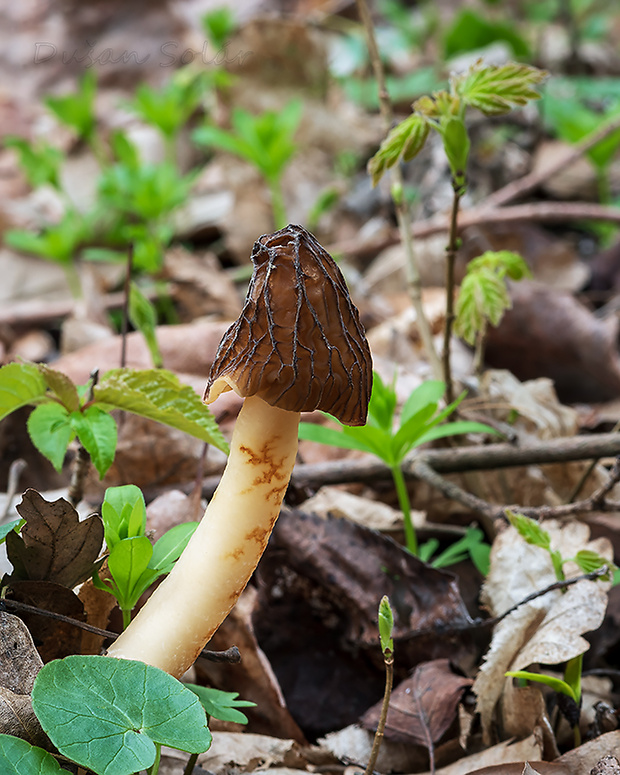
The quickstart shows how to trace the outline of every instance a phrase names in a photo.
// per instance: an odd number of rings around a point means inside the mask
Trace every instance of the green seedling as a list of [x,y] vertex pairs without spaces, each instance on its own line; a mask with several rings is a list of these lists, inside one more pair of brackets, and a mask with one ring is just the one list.
[[73,130],[79,138],[92,145],[95,141],[96,133],[95,99],[97,87],[95,70],[88,70],[83,77],[76,93],[59,96],[51,96],[46,99],[45,103],[49,109],[61,123]]
[[[595,552],[588,550],[578,551],[574,557],[564,558],[559,550],[551,548],[551,535],[534,519],[506,510],[510,522],[528,544],[539,547],[549,554],[557,580],[566,581],[564,566],[567,562],[573,562],[585,573],[590,573],[598,569],[607,568],[607,572],[599,577],[602,580],[609,580],[616,567],[605,558]],[[581,703],[581,680],[583,653],[566,662],[563,680],[542,674],[525,671],[512,671],[505,674],[507,676],[544,684],[570,700],[570,703],[560,701],[559,706],[573,728],[576,747],[580,744],[579,714]]]
[[445,392],[445,385],[439,381],[427,381],[414,390],[403,406],[397,427],[395,427],[396,393],[394,386],[385,384],[375,372],[367,425],[359,427],[341,426],[339,430],[305,422],[300,423],[300,438],[342,448],[355,449],[374,454],[390,468],[404,520],[406,547],[411,554],[418,555],[418,542],[411,515],[411,505],[402,469],[402,462],[412,449],[430,441],[445,437],[474,432],[496,432],[487,426],[477,422],[463,421],[444,423],[465,397],[465,392],[455,401],[440,411],[439,404]]
[[203,29],[208,40],[216,51],[222,50],[233,33],[236,27],[236,22],[234,13],[231,8],[227,6],[215,9],[203,15],[201,20]]
[[490,568],[490,555],[491,547],[485,540],[484,532],[480,528],[474,527],[468,527],[463,537],[456,541],[437,555],[433,557],[439,546],[439,540],[431,539],[420,547],[419,556],[423,561],[427,562],[436,568],[444,568],[470,559],[482,576],[486,576]]
[[102,508],[105,541],[108,549],[108,568],[111,578],[102,579],[98,572],[92,577],[95,586],[111,594],[117,599],[123,618],[123,626],[127,627],[131,619],[131,614],[142,594],[161,576],[169,573],[188,542],[198,523],[190,522],[180,524],[168,530],[153,546],[146,534],[146,506],[141,490],[134,485],[107,488]]
[[[512,63],[501,66],[488,66],[478,61],[466,73],[453,75],[450,79],[449,88],[414,101],[412,114],[392,129],[368,164],[368,170],[375,186],[387,170],[418,155],[424,146],[431,130],[440,135],[451,173],[452,186],[454,191],[446,256],[446,319],[444,335],[442,372],[448,401],[453,401],[453,388],[450,355],[452,329],[454,321],[454,268],[459,245],[458,234],[458,216],[461,199],[466,189],[466,175],[470,146],[470,141],[465,121],[467,109],[475,108],[487,116],[498,116],[541,96],[534,88],[547,76],[545,72],[526,65]],[[396,193],[392,195],[396,203],[400,194]],[[433,343],[426,338],[427,350]],[[415,267],[414,273],[419,276],[419,269]]]
[[257,116],[240,108],[234,109],[232,115],[232,129],[228,131],[214,126],[205,126],[194,131],[193,138],[197,144],[223,150],[245,159],[257,168],[269,186],[275,229],[283,228],[288,223],[282,188],[282,176],[297,148],[293,138],[301,121],[303,105],[299,99],[290,102],[280,111],[267,111]]
[[61,469],[69,445],[76,436],[89,455],[100,476],[103,477],[113,461],[117,442],[116,422],[110,414],[113,409],[120,409],[170,425],[225,450],[227,446],[211,414],[191,387],[182,385],[173,373],[163,370],[146,370],[118,369],[110,371],[90,390],[78,387],[65,375],[43,364],[11,363],[0,368],[0,419],[24,406],[35,406],[28,419],[28,431],[34,445],[47,458],[57,470]]
[[153,363],[156,368],[163,368],[163,358],[156,338],[157,312],[155,307],[146,297],[142,292],[136,283],[132,281],[130,284],[128,316],[133,326],[142,333],[150,353]]
[[455,310],[456,319],[454,329],[455,333],[476,349],[475,361],[477,373],[482,367],[484,356],[484,342],[487,325],[498,326],[504,314],[512,305],[507,286],[508,279],[517,281],[525,277],[530,277],[531,273],[527,265],[520,255],[510,251],[488,251],[468,263],[466,275],[462,282]]
[[371,751],[364,775],[370,775],[374,772],[377,759],[383,739],[389,706],[393,683],[394,649],[393,637],[394,621],[392,609],[388,597],[384,595],[380,602],[378,612],[378,625],[381,649],[383,656],[386,673],[385,686],[381,712],[375,734]]
[[444,34],[444,55],[447,60],[465,52],[479,50],[498,42],[502,42],[508,44],[512,50],[513,56],[520,59],[526,59],[530,57],[530,49],[524,37],[520,35],[514,21],[494,20],[489,17],[488,8],[484,9],[484,16],[471,8],[462,8],[456,15],[449,27]]
[[61,190],[60,179],[60,168],[64,160],[64,154],[58,149],[41,140],[35,143],[19,137],[9,136],[4,139],[4,146],[15,149],[18,156],[20,166],[23,171],[30,186],[34,188],[46,185],[50,185],[57,190]]
[[247,724],[248,720],[245,714],[241,712],[238,708],[247,707],[256,707],[256,703],[250,701],[238,699],[238,692],[226,692],[209,687],[202,686],[190,683],[183,684],[196,694],[207,714],[207,719],[214,718],[219,720],[243,724]]

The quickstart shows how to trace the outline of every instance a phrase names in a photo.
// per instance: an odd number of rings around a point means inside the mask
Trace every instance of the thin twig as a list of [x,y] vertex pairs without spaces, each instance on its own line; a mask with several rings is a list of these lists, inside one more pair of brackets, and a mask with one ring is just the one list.
[[446,313],[444,329],[443,354],[443,380],[446,386],[446,400],[450,405],[454,400],[454,390],[451,367],[451,339],[453,326],[455,318],[454,309],[455,279],[455,266],[458,247],[458,218],[460,201],[463,189],[454,182],[454,192],[450,219],[449,238],[446,253]]
[[121,332],[121,348],[120,367],[125,369],[127,354],[127,338],[129,323],[129,310],[131,287],[131,280],[133,265],[133,260],[134,248],[133,243],[129,245],[127,255],[126,272],[124,281]]
[[620,117],[616,117],[604,123],[594,131],[585,137],[581,141],[566,149],[566,153],[560,155],[552,164],[546,165],[508,184],[487,197],[478,207],[482,209],[499,207],[532,191],[540,185],[568,167],[584,155],[592,148],[615,131],[620,128]]
[[384,732],[386,723],[393,683],[394,656],[392,651],[388,649],[384,653],[384,661],[386,673],[384,693],[381,710],[369,758],[364,775],[372,775],[374,770],[384,736]]
[[197,762],[198,756],[197,752],[190,755],[183,772],[183,775],[192,775]]
[[[405,256],[405,268],[412,305],[416,314],[416,322],[424,348],[435,377],[441,380],[442,372],[441,363],[434,344],[431,327],[423,307],[421,278],[416,256],[414,251],[409,211],[404,193],[404,183],[400,165],[395,165],[390,171],[392,197],[396,214],[400,238]],[[379,106],[384,123],[386,133],[391,130],[394,118],[392,105],[386,85],[385,73],[378,48],[372,18],[365,0],[356,0],[359,16],[365,31],[370,61],[377,81]]]
[[[71,479],[68,491],[68,497],[69,501],[74,508],[80,503],[83,497],[86,480],[90,469],[91,461],[91,456],[81,443],[78,447],[72,470]],[[94,369],[90,375],[90,383],[86,399],[88,401],[93,401],[94,392],[94,388],[98,381],[99,369]]]

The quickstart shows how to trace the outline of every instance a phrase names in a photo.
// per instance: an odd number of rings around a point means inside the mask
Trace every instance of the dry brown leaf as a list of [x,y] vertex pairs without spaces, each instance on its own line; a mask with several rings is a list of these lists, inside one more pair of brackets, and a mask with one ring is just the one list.
[[47,748],[50,743],[39,722],[32,708],[31,696],[16,694],[5,688],[0,686],[0,733],[14,736],[26,740],[32,745]]
[[590,775],[620,775],[620,763],[616,757],[612,755],[607,755],[600,760],[591,771]]
[[[457,718],[457,708],[466,688],[472,685],[472,680],[454,672],[448,659],[439,659],[419,664],[411,676],[400,683],[392,692],[384,734],[386,740],[425,746],[438,742]],[[360,721],[361,726],[367,729],[376,730],[383,702],[379,702],[365,713]]]
[[[480,768],[488,768],[495,765],[503,768],[518,761],[520,769],[515,771],[515,775],[520,775],[525,761],[539,761],[542,754],[542,748],[538,734],[534,734],[519,742],[506,741],[490,747],[478,753],[467,756],[449,765],[436,770],[434,775],[472,775],[479,772]],[[432,775],[428,771],[419,775]],[[569,775],[560,770],[559,775]]]
[[30,694],[37,674],[43,665],[41,658],[34,645],[31,634],[24,623],[19,617],[0,611],[0,684],[16,694]]
[[552,762],[537,761],[530,762],[518,762],[507,764],[499,764],[472,771],[467,775],[572,775],[571,771],[567,769],[564,765]]
[[583,743],[578,747],[562,755],[562,756],[557,760],[566,766],[571,775],[584,775],[597,766],[600,760],[607,756],[616,754],[620,749],[620,730],[616,730],[600,736],[590,741]]
[[[506,684],[505,671],[523,669],[534,663],[557,664],[586,651],[590,646],[580,635],[599,628],[605,614],[608,584],[603,582],[583,581],[567,589],[565,595],[557,589],[520,607],[496,626],[489,651],[474,684],[485,739],[489,742],[493,712]],[[514,528],[509,527],[495,539],[491,554],[491,569],[482,591],[483,599],[493,616],[503,612],[530,594],[547,586],[556,580],[549,555],[544,549],[526,544]],[[572,557],[581,549],[592,549],[612,560],[612,547],[604,538],[588,544],[589,528],[579,523],[560,524],[549,520],[543,526],[550,532],[552,549],[558,548],[564,557]]]

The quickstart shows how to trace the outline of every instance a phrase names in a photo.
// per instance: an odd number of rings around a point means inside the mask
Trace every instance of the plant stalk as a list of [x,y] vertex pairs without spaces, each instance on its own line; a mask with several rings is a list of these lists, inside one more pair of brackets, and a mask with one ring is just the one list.
[[371,751],[364,775],[372,775],[374,770],[384,735],[384,731],[386,723],[393,682],[393,671],[394,659],[393,652],[388,649],[384,650],[384,662],[386,670],[386,677],[384,694],[380,716],[375,734]]
[[407,487],[401,467],[398,464],[390,467],[397,494],[400,507],[403,513],[405,538],[406,549],[414,556],[418,556],[418,545],[416,532],[413,523],[409,496]]
[[459,245],[458,234],[458,215],[462,188],[455,183],[450,222],[449,239],[446,251],[446,315],[444,331],[443,356],[443,380],[446,386],[446,400],[448,404],[454,402],[454,388],[451,369],[451,338],[455,318],[454,305],[455,283],[455,263]]

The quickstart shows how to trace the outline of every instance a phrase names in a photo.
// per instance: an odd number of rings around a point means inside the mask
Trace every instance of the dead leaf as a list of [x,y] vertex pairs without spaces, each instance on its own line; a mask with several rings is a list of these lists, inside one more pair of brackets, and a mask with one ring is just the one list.
[[569,293],[550,288],[528,281],[521,281],[512,286],[510,291],[513,307],[507,311],[498,327],[488,327],[485,355],[487,364],[498,369],[507,369],[522,381],[543,377],[553,379],[560,400],[566,403],[599,402],[616,398],[620,390],[620,357],[617,352],[618,330],[618,318],[601,321]]
[[505,686],[502,698],[502,714],[503,734],[509,738],[521,739],[533,733],[534,729],[538,728],[541,733],[544,747],[543,751],[545,758],[550,760],[559,756],[559,751],[551,722],[549,718],[543,694],[539,685],[533,684],[519,687],[509,680]]
[[620,750],[620,730],[616,730],[600,736],[590,741],[583,743],[578,747],[562,755],[558,760],[560,762],[566,766],[571,775],[584,775],[597,766],[600,760],[607,756],[615,754]]
[[[7,598],[81,621],[85,620],[83,606],[76,594],[68,588],[50,581],[10,581],[8,587]],[[72,624],[49,617],[23,611],[20,616],[32,634],[33,639],[44,662],[74,654],[79,653],[82,633],[81,629]]]
[[531,762],[517,762],[506,764],[497,764],[472,771],[467,775],[568,775],[572,775],[571,771],[567,769],[564,765],[552,762],[540,761],[533,761]]
[[[84,607],[85,621],[91,625],[103,629],[109,629],[108,623],[111,612],[117,605],[116,597],[94,586],[91,578],[81,585],[78,593],[78,597]],[[79,653],[97,655],[101,653],[104,641],[103,637],[87,631],[82,631]],[[100,577],[106,578],[107,568],[107,558],[100,570]]]
[[600,760],[591,771],[589,775],[620,775],[620,764],[617,758],[612,755],[607,755]]
[[37,674],[43,665],[41,658],[35,647],[29,630],[21,619],[4,611],[0,611],[0,684],[14,693],[28,695],[30,694]]
[[32,745],[47,748],[50,744],[49,740],[43,730],[32,708],[31,696],[16,694],[5,688],[0,686],[0,733],[10,735],[26,740]]
[[24,493],[21,503],[15,508],[26,521],[20,535],[12,531],[7,537],[7,554],[14,567],[10,579],[50,581],[71,588],[91,576],[103,542],[103,522],[97,514],[80,521],[75,509],[63,498],[48,503],[36,490],[29,489]]
[[[506,671],[523,669],[535,663],[557,664],[586,651],[590,644],[580,635],[598,628],[603,620],[607,603],[607,582],[582,581],[562,593],[559,589],[521,606],[496,626],[490,647],[473,687],[476,695],[485,739],[490,740],[493,711],[507,681],[504,676]],[[509,527],[495,539],[491,554],[491,569],[481,595],[493,615],[503,612],[533,592],[544,588],[556,580],[549,554],[543,549],[525,543],[514,528]],[[602,555],[611,558],[612,551],[609,542],[599,541],[592,545],[588,544],[589,528],[579,523],[561,524],[550,520],[543,524],[551,536],[551,547],[560,550],[563,557],[572,557],[581,549],[594,548]]]
[[[473,683],[472,679],[459,675],[452,670],[448,659],[441,659],[419,664],[411,676],[400,683],[391,696],[385,731],[385,739],[396,742],[422,745],[428,747],[429,739],[434,743],[438,742],[456,719],[458,706],[464,691]],[[376,731],[382,703],[378,703],[367,711],[360,720],[361,727]]]

